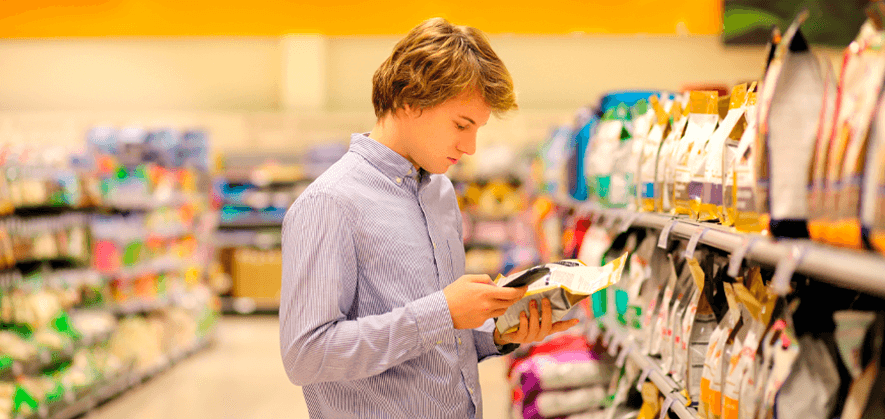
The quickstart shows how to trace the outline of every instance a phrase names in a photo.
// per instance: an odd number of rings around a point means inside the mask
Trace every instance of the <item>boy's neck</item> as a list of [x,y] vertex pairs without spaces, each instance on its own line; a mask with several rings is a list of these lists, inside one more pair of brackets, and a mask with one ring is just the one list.
[[406,150],[404,137],[398,128],[396,117],[393,113],[389,113],[377,120],[375,125],[368,137],[384,145],[399,154],[411,163],[415,168],[417,172],[420,168],[411,158]]

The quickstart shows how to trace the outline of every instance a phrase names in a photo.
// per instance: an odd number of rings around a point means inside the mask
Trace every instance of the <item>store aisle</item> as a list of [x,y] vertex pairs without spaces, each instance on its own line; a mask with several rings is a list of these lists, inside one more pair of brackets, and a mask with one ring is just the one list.
[[[258,317],[224,317],[219,324],[214,345],[177,365],[159,376],[111,401],[89,415],[89,419],[150,419],[161,418],[170,419],[189,418],[223,419],[308,418],[307,411],[301,391],[287,380],[280,361],[278,347],[278,324],[275,316]],[[480,364],[480,375],[486,407],[486,419],[506,419],[509,394],[504,377],[504,359],[497,358]]]

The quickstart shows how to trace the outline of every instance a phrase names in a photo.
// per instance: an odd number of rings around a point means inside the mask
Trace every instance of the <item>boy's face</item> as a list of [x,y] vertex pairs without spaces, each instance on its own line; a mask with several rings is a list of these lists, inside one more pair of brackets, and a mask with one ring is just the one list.
[[405,136],[402,146],[406,153],[405,157],[416,166],[434,174],[443,174],[465,154],[472,155],[476,149],[476,138],[478,129],[487,123],[491,114],[491,109],[486,103],[477,89],[470,89],[436,106],[419,112],[406,106],[400,120],[402,132]]

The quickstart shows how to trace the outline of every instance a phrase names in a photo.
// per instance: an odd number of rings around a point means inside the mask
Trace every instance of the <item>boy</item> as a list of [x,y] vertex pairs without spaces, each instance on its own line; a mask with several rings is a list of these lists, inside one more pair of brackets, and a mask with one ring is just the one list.
[[353,134],[349,152],[311,185],[288,210],[283,227],[283,261],[280,319],[281,351],[286,372],[293,384],[302,385],[311,418],[482,418],[477,361],[514,350],[517,344],[533,342],[574,325],[577,321],[551,323],[549,300],[522,317],[519,330],[501,337],[493,328],[493,320],[524,295],[525,288],[496,287],[487,275],[465,275],[461,217],[452,184],[443,174],[465,154],[474,154],[477,131],[491,116],[517,108],[511,76],[479,30],[451,24],[443,19],[430,19],[412,30],[374,74],[372,99],[378,121],[370,134]]

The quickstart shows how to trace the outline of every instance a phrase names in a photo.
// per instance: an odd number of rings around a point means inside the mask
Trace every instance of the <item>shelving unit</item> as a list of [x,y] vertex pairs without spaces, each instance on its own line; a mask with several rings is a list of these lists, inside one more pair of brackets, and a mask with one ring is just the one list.
[[730,253],[743,254],[745,259],[776,269],[789,269],[788,260],[795,260],[794,272],[844,288],[852,289],[885,298],[885,258],[874,253],[834,247],[806,240],[781,239],[775,240],[769,236],[741,233],[717,224],[696,222],[690,219],[655,213],[645,213],[614,209],[602,209],[590,205],[582,204],[575,207],[579,212],[600,214],[603,224],[624,231],[628,226],[642,227],[663,231],[669,227],[669,239],[691,240],[696,235],[699,243]]
[[123,375],[107,381],[94,389],[89,394],[62,408],[49,416],[49,419],[72,419],[87,413],[103,403],[130,389],[155,377],[185,359],[209,347],[214,339],[210,336],[199,339],[192,347],[174,354],[170,354],[169,359],[159,363],[146,371]]
[[627,361],[634,363],[642,372],[640,379],[645,377],[653,382],[660,392],[673,401],[667,407],[681,419],[697,419],[697,410],[689,407],[689,402],[682,393],[684,389],[676,384],[670,377],[663,373],[652,358],[642,354],[636,344],[622,327],[617,324],[608,316],[602,321],[606,331],[603,343],[621,348],[618,352],[618,357],[625,356]]
[[[885,258],[874,253],[830,246],[808,240],[783,239],[777,240],[769,236],[743,233],[718,224],[698,222],[684,217],[677,217],[665,214],[640,212],[621,209],[605,209],[589,203],[577,203],[560,199],[560,204],[574,209],[577,213],[593,217],[598,224],[615,233],[623,232],[632,227],[644,228],[658,232],[659,245],[668,245],[670,240],[681,240],[701,244],[730,253],[732,257],[731,263],[739,263],[748,260],[774,269],[773,287],[787,287],[793,274],[799,274],[843,288],[850,289],[885,298]],[[698,411],[690,407],[684,394],[685,390],[659,369],[655,359],[644,354],[624,327],[618,324],[610,317],[603,317],[600,322],[604,330],[604,344],[614,346],[611,352],[621,360],[632,362],[643,372],[640,378],[651,380],[669,401],[665,405],[681,419],[695,419]]]

